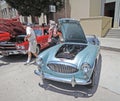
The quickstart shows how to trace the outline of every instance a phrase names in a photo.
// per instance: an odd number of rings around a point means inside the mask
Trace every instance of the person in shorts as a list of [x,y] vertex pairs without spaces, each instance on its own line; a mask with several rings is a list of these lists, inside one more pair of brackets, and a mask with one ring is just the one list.
[[36,57],[37,57],[36,49],[37,45],[37,43],[35,33],[33,29],[31,28],[31,24],[27,24],[26,31],[25,42],[27,39],[29,43],[28,52],[28,58],[25,64],[29,64],[31,60],[32,54]]

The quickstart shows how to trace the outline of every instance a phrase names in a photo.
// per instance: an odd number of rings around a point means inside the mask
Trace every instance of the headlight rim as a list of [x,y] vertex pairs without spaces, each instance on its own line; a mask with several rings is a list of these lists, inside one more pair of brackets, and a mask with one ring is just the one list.
[[91,67],[89,63],[86,62],[82,64],[81,68],[83,72],[87,74],[87,72],[88,74],[91,69]]
[[25,46],[23,46],[17,45],[16,48],[19,49],[24,50],[25,48]]
[[43,59],[40,57],[39,56],[36,60],[36,64],[39,66],[41,66],[43,63]]

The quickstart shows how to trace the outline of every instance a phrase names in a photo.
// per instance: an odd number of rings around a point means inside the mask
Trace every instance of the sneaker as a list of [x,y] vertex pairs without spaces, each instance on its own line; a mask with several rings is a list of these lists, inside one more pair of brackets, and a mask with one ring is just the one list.
[[35,64],[36,62],[37,61],[33,60],[30,62],[26,64]]
[[30,63],[30,61],[28,61],[23,64],[26,65]]

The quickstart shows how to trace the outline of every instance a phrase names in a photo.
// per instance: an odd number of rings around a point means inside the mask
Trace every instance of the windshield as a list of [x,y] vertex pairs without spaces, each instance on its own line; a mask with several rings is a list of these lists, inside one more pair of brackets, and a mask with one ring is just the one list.
[[87,43],[87,41],[83,31],[80,25],[77,21],[66,21],[65,23],[65,21],[61,23],[61,30],[63,34],[63,38],[64,38],[66,42],[72,42],[83,43]]
[[34,30],[36,36],[41,36],[42,34],[42,30]]

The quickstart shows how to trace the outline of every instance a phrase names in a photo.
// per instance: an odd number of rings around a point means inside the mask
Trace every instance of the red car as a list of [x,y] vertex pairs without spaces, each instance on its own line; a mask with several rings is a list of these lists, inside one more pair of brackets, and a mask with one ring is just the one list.
[[[29,45],[28,41],[24,41],[24,38],[26,34],[20,34],[22,35],[17,35],[17,36],[13,38],[8,41],[0,42],[0,54],[4,56],[6,56],[16,54],[25,54],[27,53],[28,45]],[[39,52],[43,49],[48,47],[49,46],[48,39],[49,38],[48,27],[35,27],[34,29],[36,36],[37,43],[37,47],[36,51],[37,49],[37,54],[39,54]],[[7,38],[7,35],[6,36]]]
[[0,31],[0,42],[5,41],[6,41],[10,40],[10,34],[7,32]]

